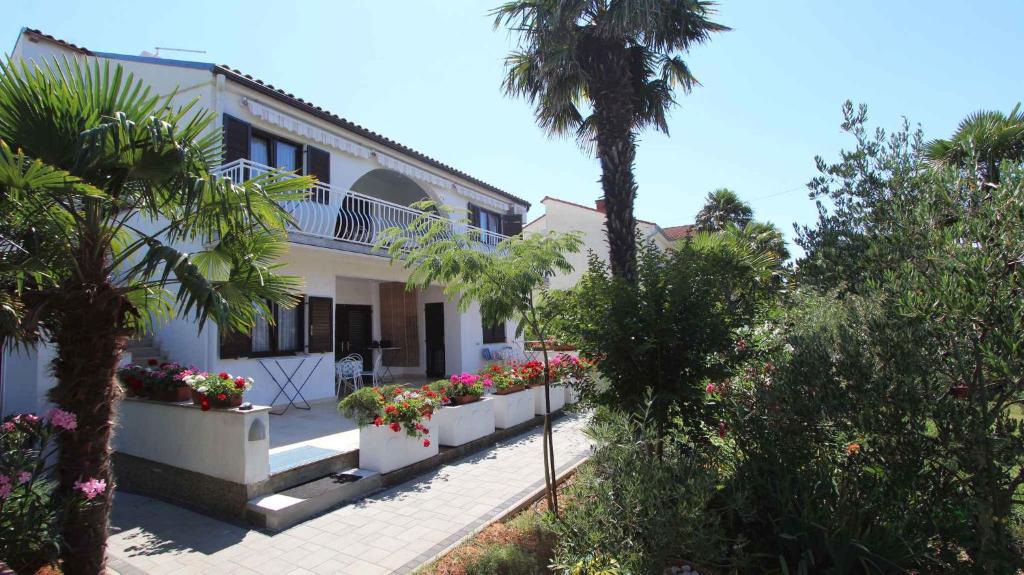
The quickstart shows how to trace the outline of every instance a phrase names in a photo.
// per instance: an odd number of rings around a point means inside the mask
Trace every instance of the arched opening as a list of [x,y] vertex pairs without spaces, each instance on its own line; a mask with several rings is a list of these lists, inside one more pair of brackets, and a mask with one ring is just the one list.
[[338,212],[335,228],[335,235],[337,239],[369,245],[374,245],[380,232],[389,228],[408,228],[420,213],[405,208],[425,199],[434,199],[427,190],[408,177],[389,169],[375,169],[368,172],[355,181],[350,188],[353,193],[346,195]]
[[410,178],[392,170],[384,169],[374,169],[363,175],[352,185],[350,189],[361,194],[404,206],[408,206],[416,202],[431,198],[430,194],[416,182]]

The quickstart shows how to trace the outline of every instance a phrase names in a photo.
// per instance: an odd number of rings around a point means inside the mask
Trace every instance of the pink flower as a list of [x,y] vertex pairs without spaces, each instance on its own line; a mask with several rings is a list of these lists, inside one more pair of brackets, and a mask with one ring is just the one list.
[[0,483],[0,500],[6,499],[10,494],[12,490],[12,486],[8,483]]
[[71,431],[77,428],[77,421],[75,415],[59,408],[54,408],[49,411],[46,416],[49,421],[56,427]]
[[23,471],[18,474],[18,483],[23,484],[27,483],[31,480],[32,476],[30,472],[26,471]]
[[25,413],[17,415],[13,418],[13,422],[19,422],[24,423],[28,425],[34,425],[39,422],[39,417],[33,414],[29,413]]
[[716,385],[713,383],[709,383],[706,387],[705,389],[706,393],[711,394],[716,393],[717,389]]
[[73,486],[76,489],[82,492],[87,499],[91,500],[106,490],[106,484],[105,480],[99,479],[90,479],[84,482],[76,481]]
[[489,388],[493,387],[493,381],[489,378],[485,377],[482,381],[482,385],[487,388]]
[[16,427],[13,421],[8,421],[3,423],[2,427],[3,431],[7,432],[11,432],[15,430]]

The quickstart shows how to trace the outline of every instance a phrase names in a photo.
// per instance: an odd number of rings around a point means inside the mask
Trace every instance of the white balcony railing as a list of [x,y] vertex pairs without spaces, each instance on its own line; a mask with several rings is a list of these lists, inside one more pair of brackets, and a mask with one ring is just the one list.
[[[413,221],[425,212],[349,190],[343,190],[319,183],[310,188],[307,200],[285,202],[284,207],[293,216],[295,223],[291,228],[292,233],[371,246],[375,244],[382,230],[393,227],[408,229]],[[247,160],[240,159],[221,166],[218,172],[236,183],[272,171],[268,166]],[[492,248],[507,236],[473,226],[446,219],[452,231],[467,232],[484,246]]]

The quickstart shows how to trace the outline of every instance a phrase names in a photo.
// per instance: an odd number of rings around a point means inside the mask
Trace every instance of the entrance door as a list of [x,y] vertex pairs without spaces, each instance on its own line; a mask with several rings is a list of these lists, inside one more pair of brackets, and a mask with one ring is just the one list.
[[370,345],[372,338],[372,306],[336,304],[335,320],[335,349],[336,361],[353,353],[362,355],[365,370],[372,369],[372,355]]
[[444,318],[444,303],[427,303],[425,307],[426,357],[426,372],[429,377],[445,377]]

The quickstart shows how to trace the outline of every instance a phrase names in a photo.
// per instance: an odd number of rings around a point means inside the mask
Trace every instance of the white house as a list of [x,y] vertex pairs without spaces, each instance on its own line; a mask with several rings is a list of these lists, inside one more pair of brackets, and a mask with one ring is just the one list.
[[[560,199],[547,196],[541,200],[546,212],[525,226],[524,232],[541,232],[556,231],[562,233],[573,231],[579,233],[583,243],[581,251],[575,254],[569,254],[568,258],[574,269],[572,273],[558,275],[552,278],[550,285],[553,289],[567,289],[575,286],[586,271],[589,253],[593,252],[607,262],[608,258],[608,250],[603,199],[597,199],[594,208]],[[688,236],[693,228],[690,224],[663,228],[653,222],[638,219],[637,224],[641,241],[652,241],[657,246],[663,249],[669,249],[675,241]]]
[[[359,351],[369,366],[375,353],[386,353],[384,361],[398,378],[442,377],[453,372],[478,370],[491,355],[513,343],[514,326],[484,326],[476,306],[463,313],[443,295],[440,285],[417,293],[405,291],[406,273],[370,248],[382,228],[407,223],[419,213],[407,206],[426,197],[468,212],[486,245],[520,232],[529,203],[424,154],[353,123],[278,88],[224,65],[90,51],[31,29],[21,31],[11,59],[41,62],[63,57],[112,61],[165,95],[176,91],[179,104],[197,98],[201,107],[215,112],[216,126],[224,135],[223,174],[239,179],[276,167],[314,175],[320,181],[307,200],[287,206],[299,223],[290,233],[290,248],[280,272],[304,277],[303,305],[293,310],[276,309],[276,327],[265,324],[240,337],[221,337],[215,325],[199,330],[191,320],[177,319],[155,331],[155,343],[166,358],[205,369],[253,377],[257,383],[246,399],[260,405],[281,404],[284,400],[274,382],[303,384],[303,396],[310,401],[334,396],[334,359]],[[46,346],[27,352],[6,351],[2,367],[5,413],[43,409],[46,392],[54,384],[48,370],[53,350]],[[385,352],[371,350],[371,342],[380,342],[393,349]]]

